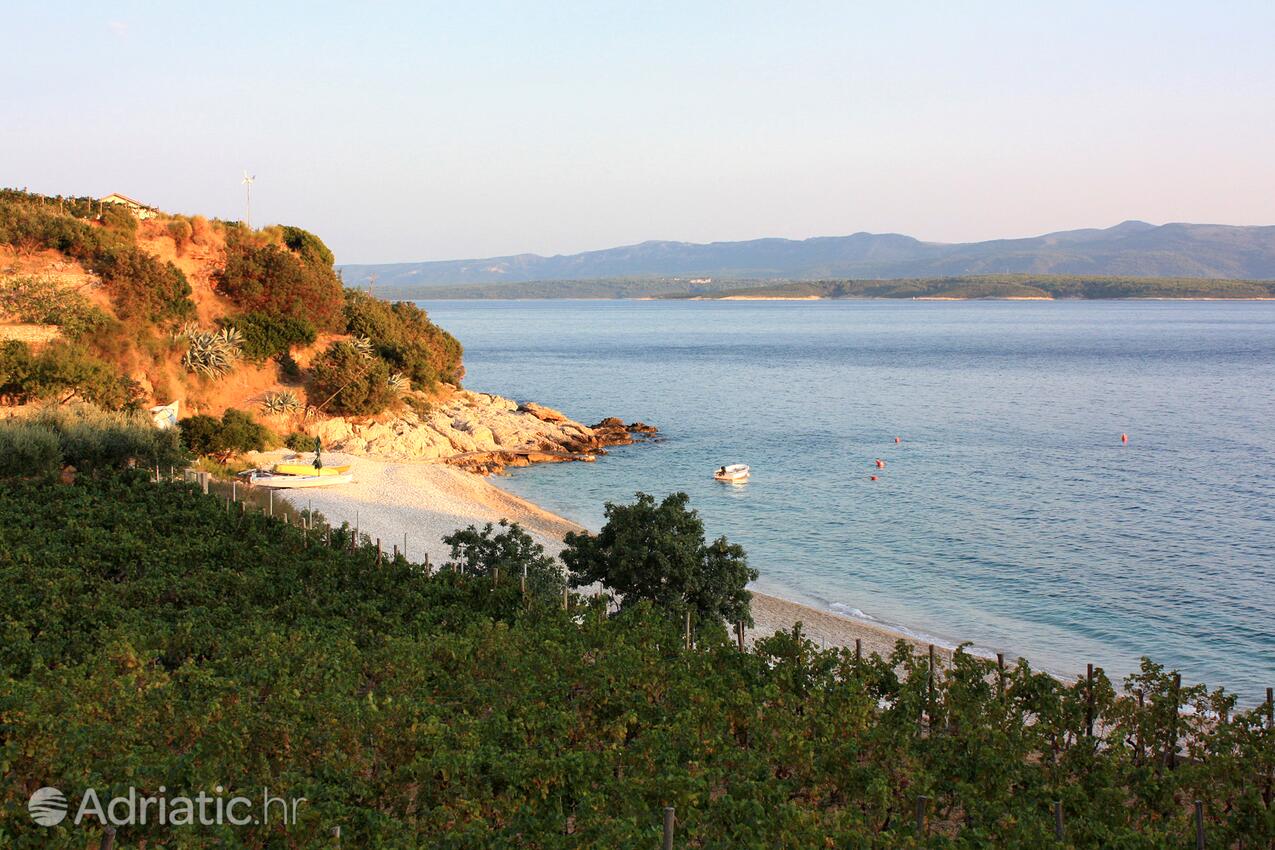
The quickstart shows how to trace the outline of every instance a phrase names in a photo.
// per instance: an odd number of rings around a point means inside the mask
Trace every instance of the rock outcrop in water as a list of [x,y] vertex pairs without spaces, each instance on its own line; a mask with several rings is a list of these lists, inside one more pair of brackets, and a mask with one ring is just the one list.
[[573,420],[559,411],[531,402],[521,404],[495,395],[459,390],[446,401],[427,409],[413,410],[366,419],[334,418],[315,423],[306,430],[321,439],[327,449],[390,459],[444,462],[482,474],[497,473],[510,466],[522,466],[543,462],[592,461],[608,447],[652,438],[657,429],[640,422],[628,424],[613,416],[591,427]]

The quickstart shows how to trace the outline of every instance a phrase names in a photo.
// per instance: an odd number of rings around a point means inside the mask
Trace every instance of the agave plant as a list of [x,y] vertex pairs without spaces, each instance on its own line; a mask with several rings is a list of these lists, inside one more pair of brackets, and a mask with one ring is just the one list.
[[261,404],[263,411],[268,414],[277,415],[292,414],[300,411],[301,405],[297,395],[291,390],[280,391],[268,393],[264,398]]
[[242,338],[237,330],[228,327],[217,331],[202,330],[192,323],[187,323],[181,330],[180,335],[187,340],[187,349],[182,358],[182,365],[189,371],[213,377],[219,377],[231,371],[242,352]]
[[403,396],[411,390],[410,379],[398,372],[395,372],[389,375],[387,383],[391,390],[398,396]]
[[374,355],[374,352],[372,343],[369,337],[360,336],[354,338],[351,342],[352,346],[358,354],[365,358],[371,359]]

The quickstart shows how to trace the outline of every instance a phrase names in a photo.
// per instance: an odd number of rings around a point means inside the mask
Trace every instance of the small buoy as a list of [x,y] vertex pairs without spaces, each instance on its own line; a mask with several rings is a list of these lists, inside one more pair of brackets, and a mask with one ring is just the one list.
[[894,439],[895,444],[901,443],[901,439],[898,435]]
[[883,469],[886,465],[884,461],[880,459],[876,459],[875,462],[876,468]]
[[1127,433],[1122,433],[1121,436],[1121,440],[1122,444],[1127,444],[1129,438],[1128,437]]
[[871,481],[876,481],[878,480],[878,476],[874,475],[871,475],[870,478]]

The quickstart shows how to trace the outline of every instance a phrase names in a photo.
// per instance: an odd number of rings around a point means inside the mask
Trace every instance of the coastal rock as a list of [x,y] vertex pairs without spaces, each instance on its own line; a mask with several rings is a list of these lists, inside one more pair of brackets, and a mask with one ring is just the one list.
[[623,420],[613,416],[592,427],[570,419],[561,412],[533,402],[519,404],[504,397],[457,389],[441,401],[391,414],[365,419],[331,418],[307,424],[306,431],[322,440],[326,449],[396,460],[441,461],[483,474],[497,473],[508,467],[539,463],[593,460],[609,446],[633,443],[635,435],[646,438],[656,430],[639,422],[627,426]]
[[530,414],[540,420],[546,422],[556,422],[558,423],[570,421],[563,413],[548,407],[532,402],[524,402],[519,409]]

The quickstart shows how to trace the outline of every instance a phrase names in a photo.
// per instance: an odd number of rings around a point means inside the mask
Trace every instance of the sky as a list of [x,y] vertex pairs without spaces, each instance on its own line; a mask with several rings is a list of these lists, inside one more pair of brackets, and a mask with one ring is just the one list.
[[0,185],[54,194],[126,194],[169,211],[237,219],[244,217],[243,172],[254,173],[252,224],[290,223],[319,233],[343,263],[362,263],[576,252],[657,239],[709,241],[896,231],[933,241],[969,241],[1111,225],[1127,219],[1275,225],[1275,3],[1078,2],[729,2],[349,2],[0,2]]

